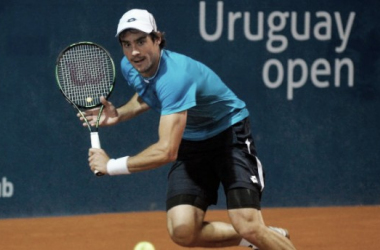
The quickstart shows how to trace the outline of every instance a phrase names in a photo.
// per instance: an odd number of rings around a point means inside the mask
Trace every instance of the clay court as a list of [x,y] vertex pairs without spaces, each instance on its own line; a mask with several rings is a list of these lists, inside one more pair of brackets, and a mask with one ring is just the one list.
[[[161,211],[144,212],[65,217],[18,219],[6,219],[0,220],[0,242],[2,250],[79,250],[83,249],[90,250],[133,250],[134,245],[140,241],[149,241],[153,243],[157,250],[188,249],[178,246],[171,242],[167,233],[165,212]],[[376,250],[380,249],[379,233],[380,229],[380,206],[358,206],[354,207],[304,208],[272,208],[263,210],[263,214],[267,224],[288,228],[291,233],[291,238],[297,249],[318,250],[324,249],[339,250]],[[206,218],[212,220],[228,221],[226,211],[210,210]],[[223,248],[233,250],[244,249],[240,247]],[[192,248],[195,250],[199,250],[204,248]]]

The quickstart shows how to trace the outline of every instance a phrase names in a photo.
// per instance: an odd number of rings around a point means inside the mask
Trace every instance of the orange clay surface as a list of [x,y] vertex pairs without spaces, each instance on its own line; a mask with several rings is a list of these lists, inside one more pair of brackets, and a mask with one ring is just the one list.
[[[136,243],[143,241],[149,241],[153,243],[157,250],[191,249],[178,246],[171,242],[166,229],[166,215],[164,211],[157,211],[153,212],[137,212],[114,214],[105,214],[65,217],[14,219],[0,219],[0,250],[7,250],[128,250],[132,250]],[[266,224],[282,227],[289,229],[292,241],[297,249],[314,250],[380,250],[380,206],[359,206],[355,207],[295,208],[267,208],[262,211]],[[227,211],[210,210],[206,216],[208,220],[228,221]],[[222,248],[231,250],[246,249],[241,247]],[[197,250],[204,248],[191,248]]]

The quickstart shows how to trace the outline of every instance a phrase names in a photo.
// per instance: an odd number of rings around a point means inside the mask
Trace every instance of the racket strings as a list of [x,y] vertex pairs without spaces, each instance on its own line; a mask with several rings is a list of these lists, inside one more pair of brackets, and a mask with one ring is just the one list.
[[114,80],[114,66],[112,60],[109,56],[108,53],[96,46],[89,44],[83,44],[72,47],[63,54],[58,63],[58,75],[62,91],[72,102],[81,107],[90,107],[98,105],[100,96],[108,96],[112,88]]

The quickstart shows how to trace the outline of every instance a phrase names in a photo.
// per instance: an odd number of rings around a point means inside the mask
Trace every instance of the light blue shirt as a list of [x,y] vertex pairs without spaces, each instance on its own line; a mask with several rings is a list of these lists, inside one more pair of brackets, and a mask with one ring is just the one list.
[[197,141],[207,139],[216,135],[236,123],[247,117],[249,113],[244,102],[237,97],[212,70],[203,64],[184,55],[162,49],[160,62],[156,75],[148,79],[143,78],[133,66],[129,62],[125,56],[122,60],[121,65],[122,73],[128,83],[148,105],[162,115],[167,115],[187,110],[187,124],[183,135],[183,139]]

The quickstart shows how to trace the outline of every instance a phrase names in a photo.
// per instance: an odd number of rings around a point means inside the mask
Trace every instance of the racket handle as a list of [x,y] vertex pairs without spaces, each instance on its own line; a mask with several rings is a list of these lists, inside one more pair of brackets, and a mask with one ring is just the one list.
[[[99,137],[98,132],[91,132],[91,147],[94,148],[100,149],[101,148],[100,141]],[[94,174],[97,176],[101,176],[105,175],[103,173],[96,170],[95,169]]]
[[98,132],[91,132],[91,147],[94,148],[100,149],[101,148],[100,141],[99,137]]

